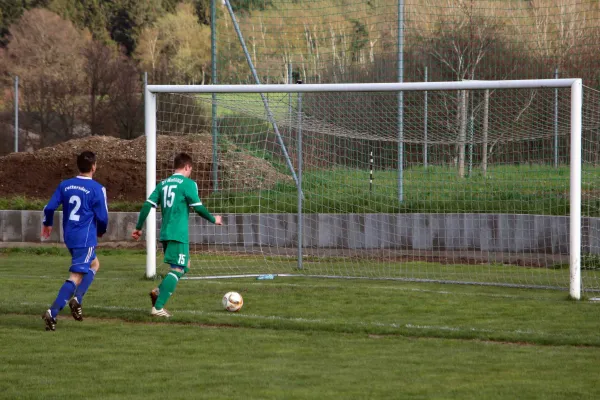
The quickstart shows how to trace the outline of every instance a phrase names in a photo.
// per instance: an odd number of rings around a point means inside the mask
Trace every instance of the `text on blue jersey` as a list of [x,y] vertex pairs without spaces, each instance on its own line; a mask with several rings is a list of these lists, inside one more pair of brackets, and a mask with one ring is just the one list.
[[43,225],[48,226],[53,226],[54,211],[61,205],[63,210],[63,229],[65,245],[69,248],[93,247],[97,245],[97,236],[105,233],[108,226],[108,212],[105,188],[97,182],[88,177],[79,176],[61,182],[49,202],[44,209]]

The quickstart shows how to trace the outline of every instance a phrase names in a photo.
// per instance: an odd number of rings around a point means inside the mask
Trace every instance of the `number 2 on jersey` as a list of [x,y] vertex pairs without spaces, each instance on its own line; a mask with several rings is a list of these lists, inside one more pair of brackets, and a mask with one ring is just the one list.
[[75,195],[71,196],[69,200],[69,204],[76,204],[69,215],[69,220],[76,221],[80,221],[80,216],[76,213],[78,212],[81,205],[81,198],[78,196]]
[[163,187],[162,191],[164,192],[164,198],[163,205],[166,207],[172,207],[173,204],[175,199],[175,193],[173,190],[178,186],[176,185],[170,185],[172,186],[167,186]]

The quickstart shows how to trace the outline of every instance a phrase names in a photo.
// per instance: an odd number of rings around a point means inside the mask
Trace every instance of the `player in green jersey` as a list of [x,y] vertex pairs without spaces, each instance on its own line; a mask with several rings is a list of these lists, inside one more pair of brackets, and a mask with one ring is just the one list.
[[192,169],[192,159],[187,153],[179,153],[174,160],[174,174],[158,184],[153,192],[144,204],[141,210],[136,227],[132,234],[133,239],[138,240],[141,236],[144,223],[152,207],[161,207],[162,221],[160,232],[160,240],[163,245],[165,263],[170,264],[171,269],[158,288],[153,289],[150,294],[152,305],[151,316],[170,317],[170,313],[163,307],[174,291],[179,280],[189,269],[189,211],[190,207],[203,218],[217,225],[222,225],[222,216],[214,216],[203,206],[198,194],[198,186],[190,177]]

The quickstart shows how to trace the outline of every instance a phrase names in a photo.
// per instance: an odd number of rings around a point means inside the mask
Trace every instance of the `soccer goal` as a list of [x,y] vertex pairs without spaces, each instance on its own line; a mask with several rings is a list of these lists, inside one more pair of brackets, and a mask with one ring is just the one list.
[[[256,276],[265,274],[464,283],[569,289],[573,299],[582,296],[582,258],[592,266],[584,269],[586,289],[598,289],[596,265],[600,259],[600,207],[597,129],[582,130],[583,89],[581,79],[478,81],[412,83],[182,86],[176,85],[147,85],[145,92],[145,130],[147,141],[147,193],[151,193],[158,181],[171,175],[171,161],[175,153],[185,151],[194,157],[193,179],[198,183],[201,199],[212,213],[224,216],[224,226],[215,226],[190,213],[190,247],[192,254],[190,278]],[[161,213],[149,216],[147,228],[147,276],[153,276],[162,257],[156,243]]]

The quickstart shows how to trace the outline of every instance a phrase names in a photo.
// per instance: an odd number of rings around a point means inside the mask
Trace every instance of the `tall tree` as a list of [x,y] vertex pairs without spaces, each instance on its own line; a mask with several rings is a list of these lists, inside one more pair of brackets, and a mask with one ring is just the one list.
[[106,102],[109,94],[116,83],[116,79],[118,75],[118,53],[116,47],[110,47],[96,41],[89,41],[83,51],[85,59],[86,83],[89,89],[89,122],[91,135],[103,134],[102,127],[107,111]]
[[108,23],[110,35],[113,40],[124,47],[127,55],[131,55],[136,47],[139,34],[143,28],[150,25],[161,15],[165,13],[162,4],[162,0],[114,0],[109,10]]
[[47,6],[50,0],[21,0],[17,1],[3,1],[0,8],[0,47],[6,46],[8,42],[9,27],[22,16],[23,12],[29,9],[37,7],[43,7]]
[[76,116],[80,114],[82,105],[80,98],[83,81],[83,58],[81,52],[85,42],[85,36],[68,21],[45,9],[34,9],[25,12],[21,18],[9,28],[12,38],[6,49],[7,67],[10,74],[21,76],[22,102],[24,109],[34,116],[35,121],[42,136],[42,143],[47,145],[56,141],[69,138],[74,133]]
[[107,20],[110,9],[110,2],[102,0],[52,0],[47,8],[56,13],[65,19],[69,20],[81,29],[86,29],[90,31],[94,39],[106,43],[110,40],[107,28]]
[[179,83],[192,83],[204,84],[210,68],[210,30],[207,26],[199,24],[193,8],[190,4],[179,4],[176,14],[166,14],[157,21],[154,27],[149,27],[143,30],[140,36],[140,41],[135,56],[141,63],[142,68],[150,72],[152,77],[156,78],[158,66],[169,65],[171,70],[169,75]]
[[[467,79],[475,79],[478,69],[488,55],[495,47],[500,49],[500,27],[495,19],[479,15],[473,10],[472,1],[468,4],[459,2],[456,6],[460,11],[455,15],[441,17],[436,26],[432,36],[420,36],[418,40],[422,41],[422,48],[431,59],[433,63],[437,63],[440,71],[445,71],[441,79],[461,81]],[[465,177],[465,149],[467,137],[467,117],[470,91],[460,91],[456,94],[448,94],[448,99],[455,106],[447,108],[449,122],[454,118],[455,124],[450,126],[456,138],[456,156],[459,177]],[[456,0],[450,0],[451,5]]]
[[133,62],[123,55],[119,55],[114,61],[115,72],[113,84],[109,88],[106,100],[107,121],[106,125],[110,125],[107,130],[112,132],[119,137],[126,139],[133,139],[143,133],[143,88],[140,74]]

